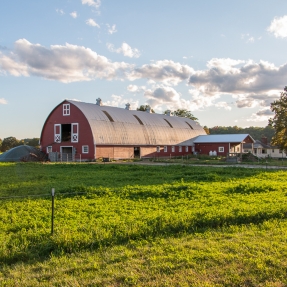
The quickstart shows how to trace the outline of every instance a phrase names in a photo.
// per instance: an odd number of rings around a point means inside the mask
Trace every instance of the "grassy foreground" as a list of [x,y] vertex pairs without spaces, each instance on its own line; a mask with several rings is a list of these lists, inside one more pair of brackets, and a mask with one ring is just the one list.
[[[286,172],[254,169],[166,166],[108,165],[86,164],[8,164],[0,163],[0,242],[0,286],[277,286],[287,286],[287,280],[287,221]],[[51,200],[49,194],[53,186],[56,190],[55,208],[55,234],[50,236]]]

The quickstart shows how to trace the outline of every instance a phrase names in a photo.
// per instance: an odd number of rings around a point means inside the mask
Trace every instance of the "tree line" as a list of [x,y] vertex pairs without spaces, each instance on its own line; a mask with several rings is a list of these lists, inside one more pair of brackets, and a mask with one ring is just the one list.
[[19,140],[14,137],[11,136],[11,137],[4,138],[3,141],[0,137],[0,151],[3,152],[4,152],[12,148],[22,145],[27,145],[32,146],[36,148],[39,148],[39,138],[33,138],[29,139],[29,138]]

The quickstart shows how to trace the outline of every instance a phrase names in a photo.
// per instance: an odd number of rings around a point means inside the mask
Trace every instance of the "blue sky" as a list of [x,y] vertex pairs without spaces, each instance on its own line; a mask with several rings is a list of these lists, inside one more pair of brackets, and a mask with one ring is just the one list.
[[134,109],[142,104],[149,104],[158,114],[167,109],[174,110],[180,108],[188,109],[198,118],[201,125],[214,126],[265,126],[272,115],[269,104],[277,99],[287,82],[287,1],[243,0],[239,1],[221,0],[211,0],[199,1],[187,0],[175,1],[165,0],[143,1],[77,0],[23,1],[0,1],[0,87],[0,138],[11,136],[19,138],[39,137],[45,120],[53,108],[65,99],[76,99],[81,101],[95,103],[99,96],[105,104],[124,108],[127,102]]

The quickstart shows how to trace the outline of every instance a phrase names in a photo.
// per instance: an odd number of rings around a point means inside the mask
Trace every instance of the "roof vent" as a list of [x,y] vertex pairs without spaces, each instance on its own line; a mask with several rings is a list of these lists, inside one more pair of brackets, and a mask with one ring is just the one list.
[[171,110],[167,110],[166,113],[167,116],[171,116],[172,114],[171,115]]
[[126,110],[130,110],[130,105],[131,104],[127,103],[125,108]]
[[96,105],[101,106],[102,106],[102,102],[101,98],[98,98],[96,101]]
[[149,106],[146,107],[146,112],[149,113],[151,113],[151,107]]

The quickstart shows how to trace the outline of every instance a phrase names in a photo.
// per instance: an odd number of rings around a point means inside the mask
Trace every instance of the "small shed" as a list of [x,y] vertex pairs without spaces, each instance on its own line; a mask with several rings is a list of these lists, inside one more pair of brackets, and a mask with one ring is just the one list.
[[252,145],[256,141],[248,134],[221,134],[217,135],[200,135],[194,140],[194,144],[195,152],[201,154],[211,155],[227,156],[230,154],[234,154],[238,153],[239,154],[243,153],[243,144],[248,143]]

